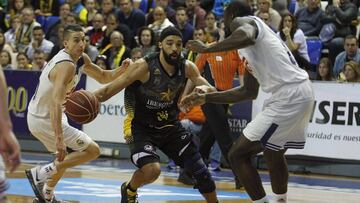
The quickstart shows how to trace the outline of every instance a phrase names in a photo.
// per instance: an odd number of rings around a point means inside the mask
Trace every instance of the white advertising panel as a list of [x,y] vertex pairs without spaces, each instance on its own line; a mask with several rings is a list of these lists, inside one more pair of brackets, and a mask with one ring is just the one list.
[[[309,123],[305,148],[302,150],[288,150],[287,154],[302,155],[330,158],[353,160],[360,160],[360,84],[330,83],[314,82],[313,85],[315,93],[315,102],[314,111]],[[259,97],[253,104],[253,118],[262,108],[263,101],[271,95],[259,92]]]
[[[124,99],[124,91],[122,91],[103,103],[101,103],[100,112],[96,119],[90,123],[83,125],[83,129],[85,133],[87,133],[90,137],[96,141],[108,142],[117,143],[125,143],[123,136],[123,121],[125,116]],[[87,76],[86,85],[86,90],[93,91],[103,86],[91,78]]]

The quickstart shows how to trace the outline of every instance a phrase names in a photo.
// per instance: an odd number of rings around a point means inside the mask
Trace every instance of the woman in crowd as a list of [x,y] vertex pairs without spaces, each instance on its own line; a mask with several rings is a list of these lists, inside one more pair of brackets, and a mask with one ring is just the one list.
[[11,58],[12,60],[11,54],[7,51],[6,50],[2,50],[0,53],[0,68],[5,69],[12,69],[11,62],[12,64],[12,62]]
[[354,61],[350,61],[346,63],[345,63],[342,74],[341,72],[340,74],[339,79],[342,82],[360,82],[360,67],[358,63]]
[[333,67],[330,59],[326,57],[320,60],[318,65],[317,67],[317,71],[316,80],[325,81],[333,81],[334,79],[332,71]]
[[32,70],[32,67],[31,62],[27,56],[24,52],[19,52],[17,55],[16,59],[17,61],[17,69],[22,70]]
[[310,60],[307,49],[306,39],[304,33],[297,27],[297,23],[295,18],[292,14],[288,13],[288,14],[283,15],[280,25],[278,35],[285,43],[291,51],[300,67],[305,69],[307,70],[311,68],[311,66],[309,62]]
[[142,49],[143,53],[144,56],[150,53],[151,53],[155,52],[157,48],[156,45],[156,41],[155,34],[153,30],[149,28],[144,26],[139,29],[138,37],[138,41],[139,45]]

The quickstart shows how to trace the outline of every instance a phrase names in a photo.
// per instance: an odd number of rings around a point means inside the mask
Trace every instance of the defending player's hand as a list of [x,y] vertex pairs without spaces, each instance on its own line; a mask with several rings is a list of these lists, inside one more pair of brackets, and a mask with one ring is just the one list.
[[57,140],[56,145],[56,154],[55,152],[56,157],[59,162],[63,161],[65,158],[67,153],[66,150],[66,146],[64,142],[62,141],[64,140]]
[[192,107],[199,105],[201,105],[205,103],[205,94],[200,93],[196,92],[192,92],[192,93],[184,97],[180,102],[179,106],[181,110],[185,112],[189,111]]
[[199,40],[189,40],[187,44],[186,43],[186,48],[189,49],[194,52],[199,53],[203,53],[207,47],[206,46],[204,43]]
[[204,93],[215,92],[216,90],[217,89],[211,86],[206,85],[202,85],[200,86],[196,86],[193,91],[193,92],[200,93]]
[[19,166],[20,162],[20,149],[19,144],[15,136],[11,130],[8,135],[0,135],[0,153],[3,157],[7,170],[8,168],[10,172],[16,171],[14,170]]

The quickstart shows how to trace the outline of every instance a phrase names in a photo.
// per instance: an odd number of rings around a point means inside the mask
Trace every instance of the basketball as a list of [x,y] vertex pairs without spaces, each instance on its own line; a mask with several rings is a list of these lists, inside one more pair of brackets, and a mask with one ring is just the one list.
[[65,104],[65,112],[68,117],[75,122],[79,124],[85,124],[90,122],[94,120],[98,114],[99,112],[100,104],[94,94],[88,91],[84,90],[79,90],[70,94]]

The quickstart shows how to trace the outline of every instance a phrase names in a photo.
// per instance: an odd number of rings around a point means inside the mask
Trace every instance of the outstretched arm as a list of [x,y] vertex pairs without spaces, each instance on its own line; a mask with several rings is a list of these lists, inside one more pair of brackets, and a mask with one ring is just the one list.
[[129,58],[123,61],[121,66],[113,70],[104,70],[92,62],[88,55],[84,53],[83,55],[84,61],[84,69],[83,69],[86,75],[88,75],[93,78],[97,81],[102,84],[105,84],[110,82],[114,80],[122,74],[129,65],[131,63]]
[[144,59],[140,59],[134,63],[129,66],[125,71],[125,72],[118,77],[112,82],[105,86],[95,91],[94,93],[100,102],[103,102],[107,100],[122,90],[126,87],[134,82],[134,81],[139,80],[143,82],[147,80],[149,72],[148,71],[148,67],[146,62]]
[[12,125],[9,114],[7,104],[8,99],[7,94],[8,92],[5,77],[3,73],[2,69],[0,69],[0,153],[3,158],[5,162],[6,167],[12,172],[17,168],[20,163],[20,148],[17,140],[14,134],[12,129]]
[[219,92],[201,93],[195,92],[185,97],[181,100],[180,104],[184,109],[188,109],[192,107],[197,105],[201,105],[205,103],[235,103],[243,101],[249,99],[255,99],[258,93],[259,85],[256,79],[246,70],[244,77],[244,85],[240,87],[233,88],[226,91]]
[[222,41],[211,45],[207,46],[203,43],[197,40],[190,40],[187,44],[187,48],[195,52],[201,53],[216,52],[226,51],[243,48],[251,45],[255,44],[255,40],[257,35],[258,29],[256,24],[254,20],[245,19],[241,18],[235,18],[231,24],[231,30],[233,30],[231,35]]

